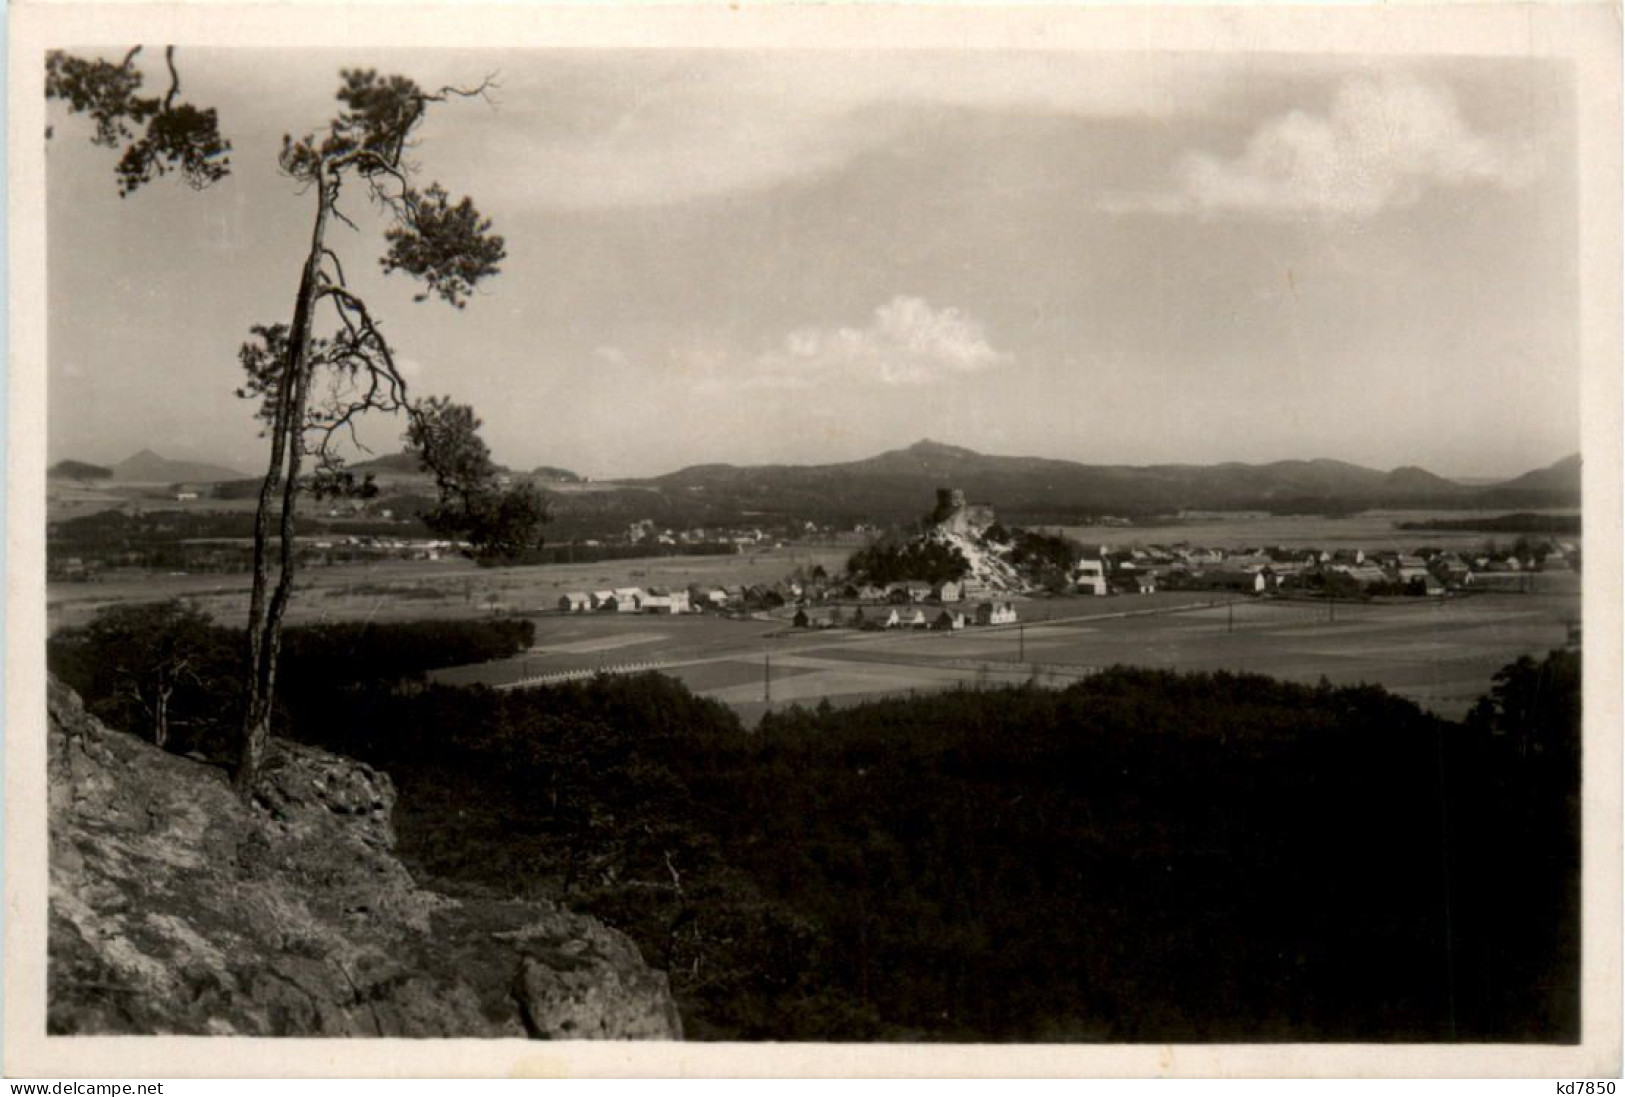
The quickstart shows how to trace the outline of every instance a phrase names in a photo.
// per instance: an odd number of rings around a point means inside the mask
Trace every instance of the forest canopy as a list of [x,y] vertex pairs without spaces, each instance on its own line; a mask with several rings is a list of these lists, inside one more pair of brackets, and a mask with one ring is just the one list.
[[[892,1040],[1572,1040],[1578,1038],[1579,657],[1568,650],[1506,666],[1466,722],[1444,721],[1379,688],[1294,685],[1258,676],[1113,668],[1060,691],[1021,686],[770,713],[753,733],[728,709],[654,673],[506,693],[426,684],[430,665],[507,654],[529,643],[523,624],[425,624],[291,629],[280,725],[288,736],[353,755],[385,770],[398,782],[399,853],[439,889],[554,898],[629,932],[651,964],[669,972],[690,1038]],[[143,626],[235,652],[232,634],[176,609],[103,621],[53,639],[50,665],[99,712],[142,735],[144,710],[128,704],[108,644],[183,652],[173,636],[142,645]],[[183,723],[220,698],[201,694],[174,705]],[[175,729],[167,749],[196,749],[196,734]]]

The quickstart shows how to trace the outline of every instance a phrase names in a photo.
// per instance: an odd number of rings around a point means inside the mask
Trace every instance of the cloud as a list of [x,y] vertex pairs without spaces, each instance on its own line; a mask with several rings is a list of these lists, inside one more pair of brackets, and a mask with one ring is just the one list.
[[1172,59],[1152,54],[1081,60],[1067,52],[803,51],[636,50],[544,53],[505,63],[497,108],[471,126],[432,119],[439,128],[423,142],[448,164],[478,160],[492,146],[502,147],[506,169],[499,179],[482,182],[480,194],[526,208],[590,210],[657,206],[753,191],[826,175],[888,144],[936,109],[1039,112],[1080,117],[1171,117],[1208,111],[1223,75],[1219,65],[1196,58]]
[[1480,185],[1516,190],[1531,182],[1541,167],[1533,147],[1476,133],[1463,117],[1452,93],[1443,84],[1426,84],[1408,76],[1345,79],[1325,113],[1294,110],[1261,123],[1238,156],[1228,159],[1203,152],[1188,152],[1176,166],[1174,187],[1161,193],[1107,198],[1101,206],[1112,212],[1190,213],[1223,212],[1272,217],[1362,218],[1416,203],[1429,190]]
[[887,386],[918,386],[982,372],[1012,362],[1012,355],[995,349],[989,342],[982,323],[952,307],[934,308],[922,298],[900,294],[876,309],[868,326],[828,328],[804,327],[791,332],[779,347],[754,359],[743,384],[760,388],[809,388],[838,383],[877,383]]
[[622,348],[614,345],[607,344],[596,347],[592,353],[595,360],[614,366],[623,366],[628,364],[629,360],[628,356]]

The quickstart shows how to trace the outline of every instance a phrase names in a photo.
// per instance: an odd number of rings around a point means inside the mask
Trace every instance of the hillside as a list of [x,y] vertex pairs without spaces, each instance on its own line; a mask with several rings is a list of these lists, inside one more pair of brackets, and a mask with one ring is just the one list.
[[1577,453],[1544,468],[1531,471],[1511,480],[1485,488],[1484,495],[1487,505],[1537,506],[1544,505],[1575,505],[1579,503],[1581,492],[1581,457]]
[[113,479],[120,482],[187,483],[209,483],[244,479],[245,473],[224,466],[200,462],[167,459],[149,449],[144,449],[113,466]]
[[348,467],[354,472],[384,472],[397,474],[414,475],[422,472],[418,456],[415,452],[404,450],[403,451],[351,463]]
[[49,689],[50,880],[48,1026],[51,1034],[607,1038],[680,1038],[680,1023],[663,974],[645,967],[632,941],[597,922],[539,900],[452,898],[419,887],[394,855],[394,787],[388,777],[359,762],[310,747],[279,743],[252,809],[236,798],[221,770],[158,750],[133,736],[109,730],[86,712],[77,695],[53,679]]

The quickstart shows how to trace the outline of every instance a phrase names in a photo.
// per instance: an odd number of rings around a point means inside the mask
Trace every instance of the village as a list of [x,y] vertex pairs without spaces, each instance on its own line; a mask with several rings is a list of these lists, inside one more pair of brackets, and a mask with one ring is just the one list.
[[1422,546],[1409,552],[1393,549],[1270,547],[1225,548],[1181,543],[1087,548],[1069,541],[1070,563],[1062,578],[1024,576],[1008,565],[1013,535],[998,524],[991,506],[967,503],[962,491],[944,488],[916,543],[946,545],[962,565],[958,578],[906,578],[879,584],[859,574],[831,577],[822,566],[769,583],[614,588],[565,592],[556,600],[559,613],[671,614],[704,613],[771,619],[787,616],[795,628],[914,629],[945,631],[1018,622],[1018,601],[1033,595],[1088,597],[1136,596],[1175,591],[1285,598],[1449,597],[1479,591],[1530,591],[1532,575],[1576,573],[1580,550],[1572,540],[1521,537],[1505,550],[1489,542],[1478,551]]

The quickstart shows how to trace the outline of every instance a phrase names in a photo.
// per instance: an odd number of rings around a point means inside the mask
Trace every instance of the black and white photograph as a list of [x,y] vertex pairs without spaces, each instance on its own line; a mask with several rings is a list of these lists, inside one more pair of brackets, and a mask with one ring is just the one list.
[[[584,1072],[683,1073],[842,1073],[819,1047],[898,1073],[1089,1073],[1117,1053],[1127,1074],[1177,1073],[1163,1046],[1262,1054],[1255,1073],[1619,1073],[1619,59],[1617,7],[1040,10],[848,8],[216,11],[32,4],[13,19],[7,681],[7,1072],[113,1071],[131,1054],[156,1073],[506,1073],[534,1041],[565,1041]],[[252,1037],[317,1042],[361,1066],[282,1065]]]

